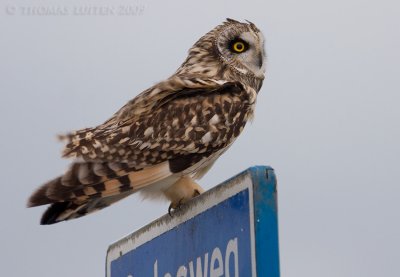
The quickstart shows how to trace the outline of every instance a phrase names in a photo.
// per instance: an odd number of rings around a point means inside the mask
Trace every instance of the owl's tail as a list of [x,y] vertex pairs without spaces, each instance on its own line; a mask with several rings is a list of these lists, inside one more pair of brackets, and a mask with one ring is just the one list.
[[136,169],[122,163],[108,163],[78,162],[72,164],[69,170],[63,175],[43,185],[32,194],[28,201],[28,207],[32,207],[49,204],[51,205],[42,216],[40,223],[44,225],[51,224],[66,220],[77,218],[107,207],[146,186],[164,179],[172,174],[169,169],[168,163],[163,163],[142,169]]

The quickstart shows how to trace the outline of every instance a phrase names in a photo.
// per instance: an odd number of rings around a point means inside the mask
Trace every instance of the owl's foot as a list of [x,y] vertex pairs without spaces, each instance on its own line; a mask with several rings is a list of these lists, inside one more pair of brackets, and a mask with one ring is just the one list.
[[171,202],[168,208],[168,213],[172,218],[172,213],[173,211],[181,209],[181,208],[185,203],[191,199],[196,197],[200,195],[202,193],[197,189],[195,189],[193,193],[192,198],[188,199],[187,198],[185,202],[185,198],[178,199],[180,200],[176,202]]
[[172,216],[172,211],[173,211],[181,209],[181,208],[183,204],[183,200],[184,200],[183,198],[181,199],[177,202],[171,202],[168,209],[168,214],[169,214],[171,218]]
[[181,178],[175,183],[166,190],[164,192],[165,196],[171,201],[171,203],[168,209],[168,213],[171,215],[171,211],[175,210],[179,210],[183,204],[187,202],[191,199],[201,194],[204,190],[195,182],[194,182],[192,178],[186,176]]
[[202,192],[201,192],[197,189],[195,189],[193,193],[193,197],[192,198],[199,196]]

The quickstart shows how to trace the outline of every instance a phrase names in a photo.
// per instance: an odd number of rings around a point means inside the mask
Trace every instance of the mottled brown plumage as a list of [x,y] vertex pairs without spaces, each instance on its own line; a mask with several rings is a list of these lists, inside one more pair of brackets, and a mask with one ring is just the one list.
[[50,224],[65,220],[79,217],[103,208],[137,191],[150,198],[165,197],[171,201],[171,207],[175,208],[203,191],[193,180],[202,176],[239,135],[247,122],[253,116],[257,93],[261,87],[265,69],[265,58],[262,33],[251,23],[242,23],[229,19],[201,38],[189,51],[188,57],[174,75],[146,90],[130,101],[107,121],[97,127],[84,129],[62,136],[67,143],[62,156],[75,159],[65,174],[43,185],[29,198],[28,207],[52,204],[42,217],[41,224]]

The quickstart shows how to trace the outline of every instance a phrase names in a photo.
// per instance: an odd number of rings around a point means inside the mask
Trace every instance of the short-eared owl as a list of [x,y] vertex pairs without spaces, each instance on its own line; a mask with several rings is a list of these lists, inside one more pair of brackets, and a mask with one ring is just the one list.
[[259,29],[251,22],[242,23],[228,18],[224,23],[216,27],[199,39],[189,51],[188,57],[171,77],[149,88],[131,100],[104,123],[96,127],[79,130],[63,136],[66,141],[66,146],[63,152],[64,157],[73,158],[72,164],[66,173],[48,182],[36,190],[28,201],[28,207],[51,204],[41,219],[41,224],[51,224],[70,219],[77,218],[106,207],[139,190],[146,197],[154,198],[163,197],[171,201],[170,208],[175,208],[204,191],[194,180],[204,175],[220,155],[224,153],[240,134],[246,123],[253,115],[257,94],[262,85],[265,71],[265,57],[263,36]]

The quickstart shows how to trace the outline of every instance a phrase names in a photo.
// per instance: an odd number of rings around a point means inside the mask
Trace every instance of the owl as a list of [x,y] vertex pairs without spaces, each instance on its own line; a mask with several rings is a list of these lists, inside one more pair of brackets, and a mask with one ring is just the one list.
[[61,136],[66,145],[63,151],[63,157],[72,159],[69,169],[62,175],[46,183],[37,189],[28,200],[28,207],[50,204],[41,219],[41,224],[52,224],[62,221],[77,218],[104,208],[138,191],[145,198],[155,199],[162,198],[170,201],[169,211],[179,208],[183,204],[204,191],[195,181],[204,175],[221,155],[232,145],[254,113],[257,95],[263,83],[266,65],[263,35],[253,23],[228,19],[201,37],[190,49],[187,58],[172,76],[147,89],[131,100],[104,123],[92,128],[86,128]]

